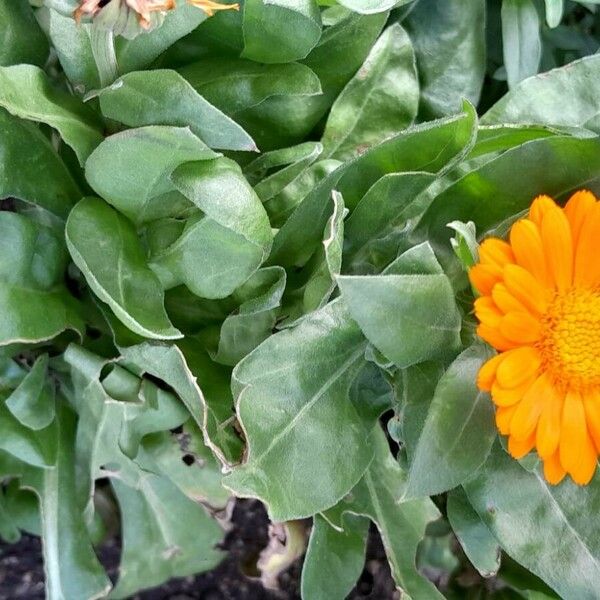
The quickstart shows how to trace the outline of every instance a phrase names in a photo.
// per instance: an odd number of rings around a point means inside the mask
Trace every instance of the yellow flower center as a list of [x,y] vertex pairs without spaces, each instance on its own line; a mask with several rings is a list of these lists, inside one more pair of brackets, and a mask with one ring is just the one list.
[[581,391],[600,384],[600,290],[582,289],[574,288],[564,293],[557,294],[542,319],[542,333],[539,345],[544,365],[554,382],[564,389],[569,388]]

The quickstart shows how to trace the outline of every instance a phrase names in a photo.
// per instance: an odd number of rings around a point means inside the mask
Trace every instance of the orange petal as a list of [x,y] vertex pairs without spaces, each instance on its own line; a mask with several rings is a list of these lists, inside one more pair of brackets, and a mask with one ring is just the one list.
[[573,259],[574,249],[570,226],[569,222],[564,212],[557,207],[547,211],[542,222],[541,234],[546,258],[551,277],[558,290],[563,291],[571,287],[573,279]]
[[565,469],[561,465],[558,452],[555,452],[552,456],[544,460],[544,476],[548,483],[555,485],[561,482],[566,474]]
[[495,304],[490,296],[483,296],[475,300],[474,304],[475,314],[477,318],[480,322],[495,328],[499,326],[502,319],[503,315]]
[[203,10],[209,17],[214,15],[215,11],[228,10],[239,10],[239,4],[222,4],[215,2],[211,0],[187,0],[188,4],[190,4]]
[[598,452],[600,452],[600,393],[596,391],[582,394],[583,398],[586,419],[588,430]]
[[544,313],[549,303],[551,297],[549,290],[545,290],[529,271],[518,265],[507,265],[504,269],[504,281],[509,292],[513,295],[532,312],[540,315]]
[[492,386],[491,392],[492,400],[496,406],[503,407],[512,406],[523,399],[523,397],[527,391],[535,381],[535,377],[534,376],[518,387],[509,389],[503,388],[495,381]]
[[528,312],[527,308],[520,302],[509,292],[504,283],[500,282],[493,287],[492,294],[492,298],[497,306],[503,313],[516,312]]
[[508,435],[510,430],[511,422],[515,412],[518,405],[516,404],[509,407],[501,407],[496,410],[495,418],[497,427],[499,431],[502,435]]
[[554,455],[557,451],[560,439],[561,421],[561,417],[563,405],[563,398],[553,386],[550,386],[537,426],[536,443],[537,450],[539,455],[542,459],[546,459]]
[[530,437],[524,440],[518,440],[512,436],[509,437],[508,444],[508,450],[511,456],[516,459],[521,459],[530,452],[533,448],[535,444],[535,434],[532,434]]
[[477,264],[469,270],[469,279],[474,288],[482,295],[490,295],[494,285],[500,281],[502,276],[497,273],[495,268],[488,265]]
[[600,260],[598,260],[598,233],[600,230],[600,205],[596,205],[588,213],[586,220],[582,224],[575,253],[574,268],[574,281],[575,285],[591,286],[592,287],[600,283]]
[[561,465],[577,484],[584,485],[589,483],[596,469],[597,453],[587,430],[584,407],[581,397],[577,392],[569,391],[566,395],[562,415],[561,432],[559,449]]
[[506,242],[498,238],[486,238],[481,244],[478,249],[480,262],[484,264],[491,264],[499,266],[501,269],[507,264],[515,262],[515,257],[511,246]]
[[546,285],[550,283],[543,245],[540,232],[537,226],[531,221],[527,219],[521,219],[512,226],[510,233],[510,242],[518,264],[527,270],[539,281]]
[[496,372],[499,365],[504,358],[504,354],[498,354],[484,363],[478,372],[477,381],[478,388],[483,391],[490,391],[494,382],[496,376]]
[[502,351],[502,352],[516,348],[518,344],[509,340],[503,336],[499,330],[486,324],[482,323],[477,328],[477,335],[480,337],[497,350]]
[[587,219],[590,212],[596,204],[596,199],[593,193],[586,190],[581,190],[574,193],[570,198],[564,207],[564,211],[570,223],[572,234],[572,240],[576,246],[582,226]]
[[523,441],[531,437],[535,432],[539,418],[543,409],[550,385],[544,373],[534,381],[533,385],[526,392],[521,402],[517,404],[517,408],[511,422],[510,435],[516,439]]
[[546,195],[540,195],[534,199],[529,211],[529,219],[540,227],[545,213],[551,209],[557,207],[556,203],[552,198]]
[[541,332],[541,326],[539,320],[534,318],[528,312],[511,312],[503,316],[499,325],[500,332],[509,340],[522,344],[531,344],[535,342],[540,338]]
[[535,348],[528,346],[524,346],[509,351],[505,353],[505,357],[498,367],[496,375],[497,380],[500,386],[506,389],[515,388],[523,384],[537,372],[541,363],[541,358],[539,353]]

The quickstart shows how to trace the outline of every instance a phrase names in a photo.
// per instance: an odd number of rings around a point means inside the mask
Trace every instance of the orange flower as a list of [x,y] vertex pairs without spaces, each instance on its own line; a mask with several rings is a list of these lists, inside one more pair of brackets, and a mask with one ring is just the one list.
[[594,474],[600,449],[600,206],[592,192],[578,191],[562,209],[548,195],[535,198],[527,217],[516,222],[511,228],[508,242],[495,238],[486,239],[480,246],[480,261],[469,272],[471,282],[481,295],[475,302],[479,336],[500,352],[483,365],[478,376],[478,388],[490,392],[496,407],[496,423],[501,434],[509,436],[508,447],[510,454],[519,459],[535,448],[544,465],[544,476],[550,483],[557,484],[568,473],[577,484],[587,484]]

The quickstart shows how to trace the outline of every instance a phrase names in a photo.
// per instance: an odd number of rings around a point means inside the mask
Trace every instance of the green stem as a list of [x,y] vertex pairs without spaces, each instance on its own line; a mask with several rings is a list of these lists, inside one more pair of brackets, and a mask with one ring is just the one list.
[[91,31],[91,40],[92,50],[100,78],[100,83],[103,88],[113,83],[118,77],[118,67],[114,44],[114,36],[113,31],[93,24]]

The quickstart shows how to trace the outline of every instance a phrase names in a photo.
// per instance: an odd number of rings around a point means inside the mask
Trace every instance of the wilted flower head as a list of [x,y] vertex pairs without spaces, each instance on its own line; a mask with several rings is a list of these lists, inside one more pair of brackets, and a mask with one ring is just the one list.
[[[147,31],[161,24],[166,12],[176,8],[176,0],[80,0],[78,8],[74,12],[74,17],[78,22],[85,17],[91,18],[106,28],[124,36],[130,38],[140,33],[140,28]],[[239,4],[220,4],[211,0],[187,0],[188,3],[201,9],[209,16],[213,15],[215,11],[232,9],[239,10]]]

